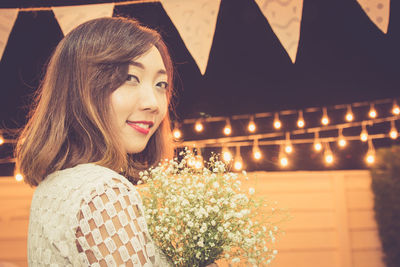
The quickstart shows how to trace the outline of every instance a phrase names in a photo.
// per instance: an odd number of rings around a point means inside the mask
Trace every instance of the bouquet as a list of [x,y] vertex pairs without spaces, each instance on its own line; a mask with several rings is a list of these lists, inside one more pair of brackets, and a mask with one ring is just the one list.
[[[150,233],[155,243],[175,266],[206,266],[224,257],[230,264],[257,266],[268,265],[276,256],[277,250],[272,248],[278,235],[282,231],[272,222],[279,210],[260,200],[254,198],[255,189],[251,188],[246,192],[241,191],[241,180],[238,174],[227,171],[226,165],[218,159],[218,155],[212,155],[209,161],[202,164],[190,164],[195,157],[190,150],[180,152],[181,159],[166,160],[155,167],[140,173],[141,180],[147,185],[141,189],[146,218]],[[247,179],[247,175],[243,171],[242,176]],[[263,211],[262,217],[260,213],[261,207]]]

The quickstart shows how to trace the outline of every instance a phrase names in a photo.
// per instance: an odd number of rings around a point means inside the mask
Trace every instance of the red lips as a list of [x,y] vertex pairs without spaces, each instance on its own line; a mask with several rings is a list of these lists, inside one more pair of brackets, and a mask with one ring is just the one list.
[[[155,124],[151,121],[127,121],[127,124],[137,131],[143,134],[148,134],[150,132],[150,128]],[[145,126],[148,125],[148,128]]]

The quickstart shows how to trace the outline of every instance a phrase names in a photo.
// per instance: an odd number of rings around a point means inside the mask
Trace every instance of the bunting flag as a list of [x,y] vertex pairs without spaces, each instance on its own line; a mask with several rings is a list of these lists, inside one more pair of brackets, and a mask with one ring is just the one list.
[[357,1],[368,16],[371,20],[382,32],[386,34],[388,29],[389,20],[390,8],[390,0],[357,0]]
[[10,33],[14,25],[16,19],[18,15],[18,9],[0,9],[0,58],[1,60],[4,51],[7,44]]
[[103,17],[112,17],[114,8],[114,3],[108,3],[104,4],[96,4],[86,5],[72,6],[52,7],[53,12],[62,30],[64,35],[70,32],[72,29],[81,24],[92,19]]
[[164,9],[177,29],[187,48],[193,57],[203,75],[204,75],[206,69],[213,40],[220,3],[220,0],[199,0],[193,1],[171,0],[161,0]]
[[255,1],[266,18],[275,34],[278,38],[283,46],[290,57],[293,63],[295,62],[297,53],[300,36],[300,28],[302,16],[303,0],[289,0],[285,1],[279,0],[255,0]]

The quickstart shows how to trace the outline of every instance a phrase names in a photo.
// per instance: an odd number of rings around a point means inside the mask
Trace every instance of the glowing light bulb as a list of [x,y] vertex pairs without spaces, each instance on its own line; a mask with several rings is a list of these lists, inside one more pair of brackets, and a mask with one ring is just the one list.
[[201,155],[197,155],[195,158],[194,164],[194,168],[196,169],[200,169],[203,168],[204,164],[203,161],[203,157]]
[[314,143],[314,149],[319,152],[320,151],[322,150],[322,144],[318,141]]
[[303,110],[302,112],[300,109],[298,118],[297,122],[297,126],[300,128],[303,128],[305,126],[305,122],[303,116]]
[[24,179],[22,175],[23,174],[17,173],[15,176],[16,181],[20,182],[21,181]]
[[289,159],[285,156],[284,156],[280,158],[280,165],[283,167],[287,167],[289,163],[288,160]]
[[226,135],[230,135],[232,132],[231,124],[229,118],[226,122],[226,124],[223,130],[223,133]]
[[0,145],[4,144],[4,139],[0,134]]
[[366,142],[368,139],[368,133],[364,132],[363,131],[360,135],[360,137],[361,141]]
[[232,154],[228,148],[227,147],[223,147],[222,152],[222,157],[225,162],[230,162],[232,159]]
[[377,116],[377,112],[374,106],[374,104],[371,104],[369,112],[369,117],[372,118],[376,118]]
[[262,158],[262,154],[261,151],[257,151],[253,152],[253,155],[256,160],[260,160]]
[[366,158],[365,159],[368,165],[370,165],[374,163],[375,161],[375,155],[371,154],[367,154]]
[[400,113],[400,109],[398,105],[396,104],[394,104],[392,109],[392,113],[395,115],[399,115]]
[[242,170],[243,166],[243,165],[242,161],[236,161],[235,160],[234,165],[235,170],[239,171]]
[[323,115],[321,119],[321,123],[326,126],[327,125],[329,124],[329,119],[327,114],[327,110],[325,106],[323,109]]
[[237,172],[238,171],[242,170],[243,166],[243,160],[240,153],[240,146],[236,146],[236,153],[234,163],[234,168]]
[[260,160],[262,158],[262,154],[260,149],[258,145],[258,139],[255,139],[253,145],[252,151],[254,159],[256,160]]
[[375,161],[375,149],[374,147],[371,139],[369,139],[368,142],[368,150],[366,155],[365,160],[368,165],[372,165]]
[[343,138],[339,139],[338,142],[339,146],[343,148],[344,147],[347,145],[347,141]]
[[285,152],[289,154],[292,153],[293,149],[292,145],[289,144],[285,146]]
[[275,113],[274,123],[273,124],[275,129],[280,129],[282,125],[280,120],[279,117],[278,113]]
[[173,131],[173,137],[177,140],[181,138],[182,136],[182,135],[181,131],[177,128],[176,127]]
[[346,116],[345,117],[346,121],[350,122],[354,120],[354,116],[352,110],[351,105],[348,105],[347,108]]
[[204,127],[201,121],[197,121],[195,124],[195,130],[198,132],[202,132],[204,129]]
[[332,164],[334,160],[333,156],[330,152],[330,154],[326,154],[325,157],[325,162],[328,164]]
[[328,142],[326,143],[325,144],[325,149],[324,154],[325,162],[327,165],[331,165],[334,161],[334,158],[332,152],[330,148],[330,143]]
[[254,118],[251,118],[249,124],[248,123],[248,128],[249,132],[253,132],[251,133],[255,132],[256,128],[256,125],[254,121]]
[[397,130],[393,129],[392,129],[389,134],[391,139],[397,139],[398,135],[398,134]]
[[191,156],[188,160],[187,162],[188,166],[192,167],[195,166],[196,160],[194,159],[196,158]]

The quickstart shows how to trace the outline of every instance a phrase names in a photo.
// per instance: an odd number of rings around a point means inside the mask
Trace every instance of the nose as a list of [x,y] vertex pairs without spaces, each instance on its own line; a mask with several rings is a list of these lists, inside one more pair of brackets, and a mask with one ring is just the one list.
[[140,108],[141,110],[148,111],[154,113],[160,112],[159,111],[159,106],[158,101],[155,90],[150,86],[145,86],[147,87],[141,88],[144,90],[141,90],[140,103],[139,102]]

